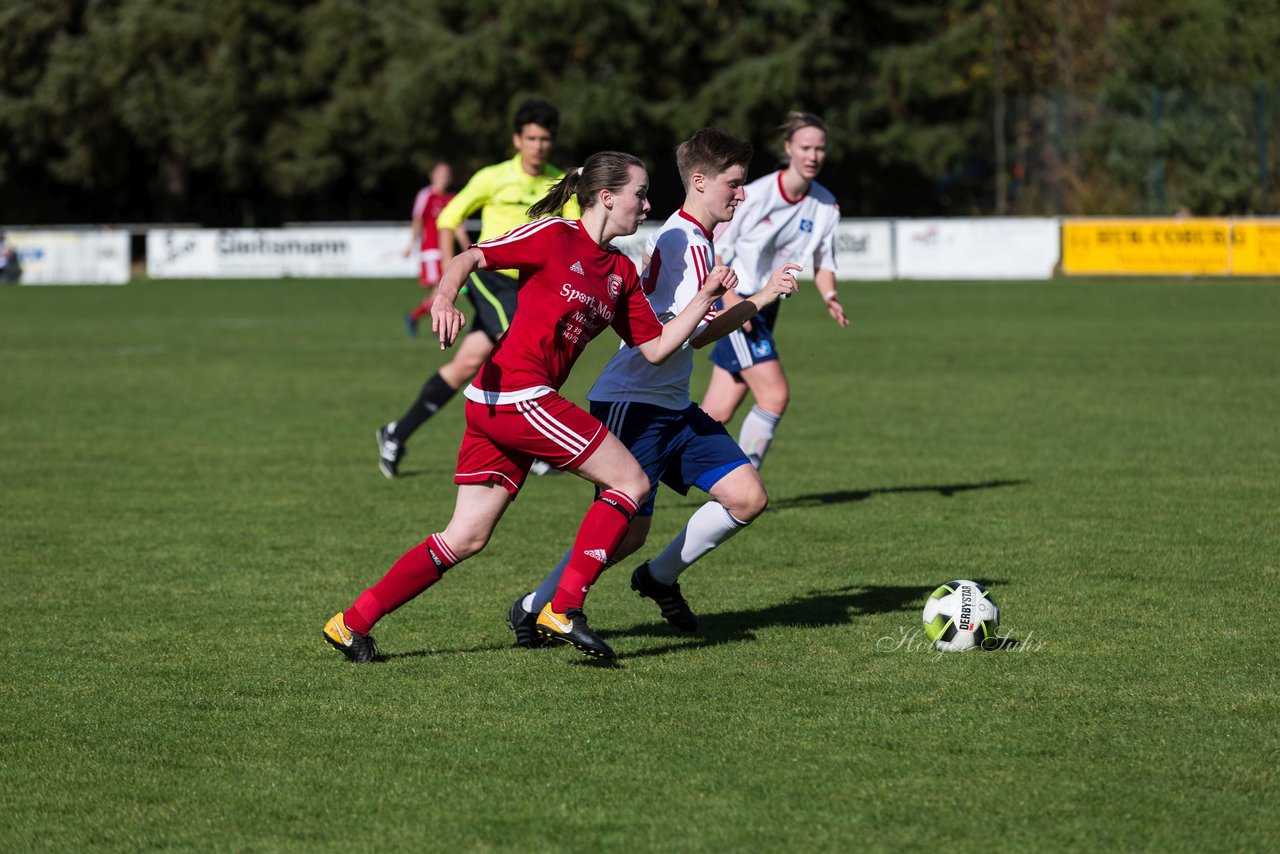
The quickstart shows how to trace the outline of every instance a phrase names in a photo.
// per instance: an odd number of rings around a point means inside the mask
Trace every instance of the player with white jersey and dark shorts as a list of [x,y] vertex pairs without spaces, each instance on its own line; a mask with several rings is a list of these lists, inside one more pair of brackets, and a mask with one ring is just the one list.
[[[821,119],[810,113],[792,112],[781,129],[787,166],[746,186],[746,200],[731,221],[716,235],[720,259],[738,273],[739,285],[735,293],[725,295],[726,308],[758,291],[778,263],[794,263],[810,273],[831,317],[843,328],[849,323],[839,299],[836,284],[835,230],[841,215],[833,193],[815,181],[826,157],[826,128]],[[702,405],[711,417],[728,424],[749,390],[756,402],[740,426],[739,443],[755,467],[761,465],[789,402],[789,388],[772,335],[780,305],[775,302],[742,328],[716,343],[710,357],[714,367]]]
[[[723,314],[708,314],[683,347],[664,363],[652,364],[635,347],[621,346],[587,395],[592,414],[618,436],[644,469],[651,486],[626,537],[612,555],[611,564],[642,547],[650,529],[658,485],[663,483],[682,495],[695,486],[713,498],[696,512],[683,532],[662,554],[638,567],[632,574],[632,588],[655,601],[668,621],[685,630],[696,629],[696,619],[675,580],[684,569],[749,524],[766,508],[767,496],[760,478],[732,437],[689,398],[694,348],[707,346],[795,287],[792,265],[778,269],[755,295]],[[649,259],[643,278],[645,296],[659,319],[667,324],[694,303],[715,265],[714,226],[730,219],[743,196],[746,168],[753,154],[751,145],[717,128],[705,128],[677,147],[677,164],[687,193],[683,204],[651,239],[645,251]],[[514,601],[507,612],[518,646],[537,647],[536,616],[563,585],[561,574],[572,559],[572,550],[534,592]]]
[[[560,587],[537,617],[538,632],[601,658],[613,658],[613,651],[588,625],[582,609],[588,590],[608,563],[649,491],[649,479],[626,448],[601,422],[557,393],[589,341],[610,326],[648,361],[660,363],[679,350],[735,277],[727,268],[717,268],[684,311],[663,325],[647,302],[633,262],[611,246],[613,239],[635,233],[648,211],[648,177],[641,161],[628,154],[604,151],[589,158],[581,169],[573,170],[528,212],[532,218],[546,217],[476,245],[457,256],[445,270],[432,310],[432,328],[444,349],[454,343],[466,319],[454,305],[463,284],[474,271],[488,268],[519,270],[519,306],[508,329],[464,392],[466,425],[454,478],[458,495],[449,525],[403,555],[376,584],[362,592],[349,608],[334,615],[323,628],[324,639],[352,663],[372,663],[378,653],[370,632],[375,623],[440,580],[447,570],[484,548],[500,519],[522,487],[535,458],[591,481],[601,490],[581,523]],[[575,221],[547,215],[562,208],[575,193],[583,215]]]

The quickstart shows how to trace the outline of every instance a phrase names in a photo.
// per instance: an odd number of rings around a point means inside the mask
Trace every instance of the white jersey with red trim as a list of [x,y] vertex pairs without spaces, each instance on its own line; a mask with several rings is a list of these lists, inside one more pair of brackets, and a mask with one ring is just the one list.
[[819,183],[812,183],[808,194],[798,199],[788,198],[782,187],[782,171],[758,178],[746,186],[746,200],[736,208],[735,217],[716,234],[722,260],[733,267],[740,280],[735,292],[744,297],[759,293],[773,270],[785,263],[794,263],[804,267],[796,278],[811,278],[817,269],[836,271],[835,230],[840,218],[839,207],[833,194]]
[[[645,296],[658,319],[665,324],[681,312],[694,299],[714,264],[715,250],[711,235],[700,224],[681,209],[674,213],[650,239],[646,248],[650,261],[642,277]],[[600,402],[624,401],[641,402],[680,411],[690,405],[690,378],[693,366],[693,346],[687,342],[663,364],[653,365],[636,348],[623,345],[607,365],[587,395],[589,400]],[[712,310],[699,325],[694,336],[716,315]]]
[[520,285],[517,308],[506,333],[501,337],[465,393],[468,399],[482,403],[514,403],[535,398],[561,387],[588,342],[610,325],[628,345],[643,343],[661,336],[661,325],[646,300],[632,260],[613,248],[601,249],[580,222],[550,216],[518,227],[506,234],[475,244],[484,256],[488,269],[518,270]]

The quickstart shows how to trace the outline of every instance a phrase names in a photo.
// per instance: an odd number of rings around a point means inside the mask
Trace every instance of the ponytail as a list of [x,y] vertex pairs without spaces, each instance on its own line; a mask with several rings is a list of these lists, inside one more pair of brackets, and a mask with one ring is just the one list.
[[528,209],[527,213],[530,219],[537,219],[551,215],[557,215],[577,192],[578,187],[582,173],[581,167],[572,169],[540,200]]
[[557,215],[572,197],[576,195],[580,210],[585,211],[597,203],[599,190],[620,192],[630,179],[630,169],[635,168],[644,169],[643,161],[627,152],[605,151],[590,155],[582,166],[571,170],[552,188],[544,198],[528,209],[528,215],[535,219],[550,215]]

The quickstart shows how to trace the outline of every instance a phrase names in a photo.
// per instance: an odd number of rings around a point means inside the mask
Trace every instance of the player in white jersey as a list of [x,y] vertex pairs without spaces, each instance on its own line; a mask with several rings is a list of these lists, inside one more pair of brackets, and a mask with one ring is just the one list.
[[[832,319],[844,328],[849,322],[837,296],[834,234],[841,213],[832,193],[815,181],[826,156],[826,128],[821,119],[810,113],[792,112],[782,128],[786,168],[749,183],[746,200],[729,224],[716,236],[722,262],[731,265],[740,279],[736,294],[725,294],[725,308],[758,291],[778,263],[795,263],[811,274]],[[775,303],[715,345],[710,357],[714,365],[702,406],[714,419],[728,424],[749,390],[756,402],[740,428],[739,443],[756,469],[761,465],[789,402],[789,388],[772,336],[779,306]]]
[[[587,395],[592,413],[623,441],[649,477],[651,490],[611,560],[611,564],[641,548],[649,531],[659,481],[684,495],[693,485],[710,494],[713,499],[696,511],[686,528],[662,554],[634,570],[631,587],[658,604],[664,617],[683,630],[695,630],[697,621],[675,581],[681,571],[759,516],[768,502],[762,481],[732,437],[689,399],[694,348],[709,345],[794,288],[794,264],[777,270],[757,293],[734,309],[707,315],[684,346],[661,364],[648,363],[637,349],[624,345],[611,360]],[[706,128],[677,147],[677,162],[687,193],[684,204],[651,239],[645,251],[649,261],[642,280],[646,297],[658,319],[665,324],[695,299],[714,267],[713,228],[730,219],[743,196],[746,170],[753,147],[716,128]],[[535,616],[556,593],[560,576],[569,559],[568,554],[535,592],[513,602],[507,616],[519,646],[538,646],[534,628]]]

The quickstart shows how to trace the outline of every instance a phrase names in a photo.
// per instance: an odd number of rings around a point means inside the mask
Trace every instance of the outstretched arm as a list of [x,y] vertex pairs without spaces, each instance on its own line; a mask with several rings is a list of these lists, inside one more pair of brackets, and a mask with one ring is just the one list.
[[436,296],[431,306],[432,332],[438,336],[441,350],[446,349],[454,343],[465,321],[464,315],[455,306],[455,302],[462,287],[473,272],[487,268],[485,256],[479,249],[470,248],[455,256],[448,264],[437,287]]
[[727,335],[751,320],[757,313],[768,305],[797,291],[794,274],[803,268],[795,264],[784,264],[773,271],[764,288],[754,295],[738,301],[719,313],[692,341],[694,348],[702,348]]
[[730,267],[716,266],[707,276],[701,288],[695,296],[678,315],[663,326],[660,336],[636,346],[644,357],[651,364],[661,364],[684,345],[719,298],[737,285],[737,276]]

